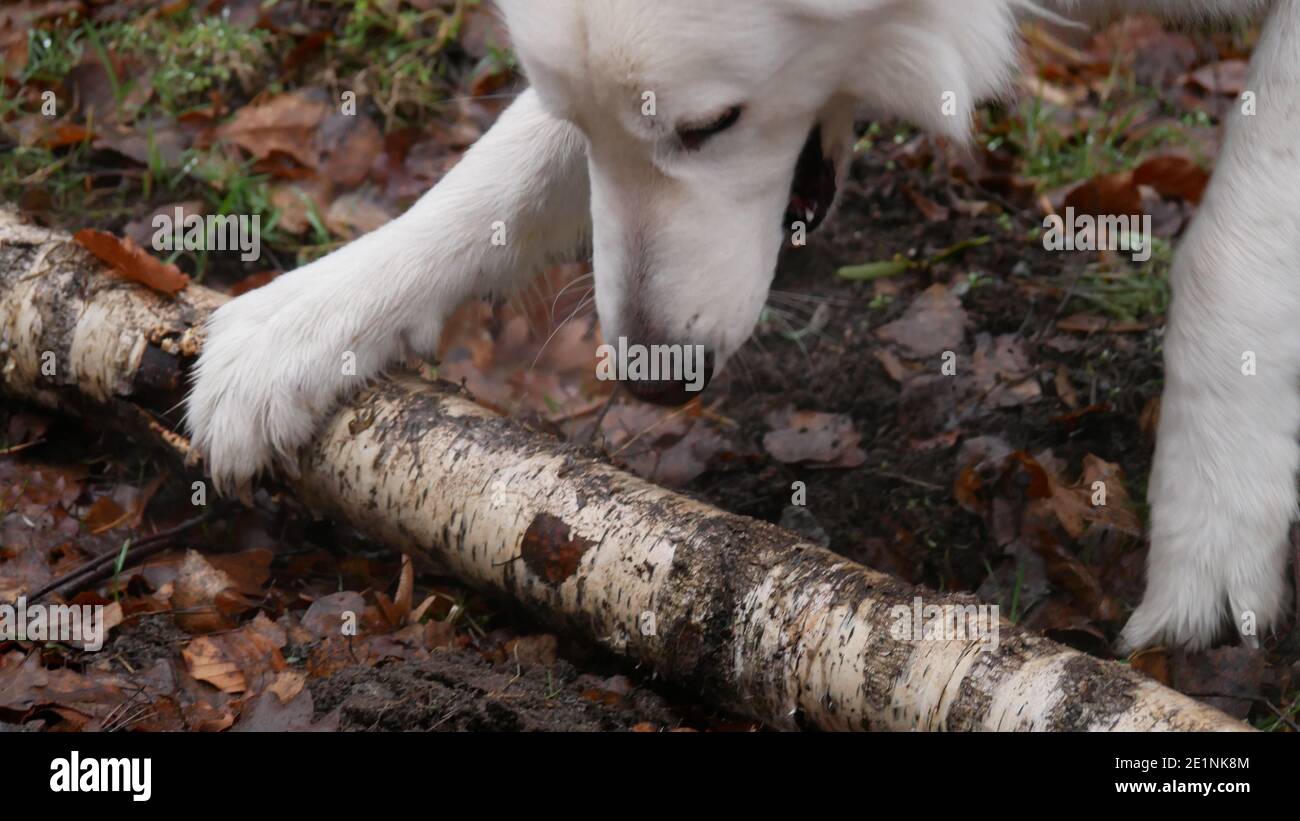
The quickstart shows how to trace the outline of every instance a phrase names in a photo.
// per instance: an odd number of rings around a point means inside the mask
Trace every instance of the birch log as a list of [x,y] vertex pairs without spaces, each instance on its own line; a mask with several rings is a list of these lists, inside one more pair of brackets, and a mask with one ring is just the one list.
[[[983,636],[956,641],[897,638],[898,612],[910,612],[917,600],[926,605],[968,606],[974,598],[934,594],[853,563],[775,526],[728,513],[657,487],[485,410],[449,387],[396,379],[382,382],[340,409],[301,456],[299,475],[285,484],[315,511],[351,525],[392,547],[429,558],[470,584],[513,600],[561,630],[598,643],[719,704],[779,728],[973,730],[1234,730],[1245,725],[1116,663],[1087,656],[1002,622],[996,648]],[[24,225],[11,213],[0,210],[0,355],[3,392],[50,408],[86,415],[183,454],[188,446],[159,413],[179,400],[185,368],[200,348],[202,320],[223,298],[197,285],[168,300],[112,275],[64,234]]]

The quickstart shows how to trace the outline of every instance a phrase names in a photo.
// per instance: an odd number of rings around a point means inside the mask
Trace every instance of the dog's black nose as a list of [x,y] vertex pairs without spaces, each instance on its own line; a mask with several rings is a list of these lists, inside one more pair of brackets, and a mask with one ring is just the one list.
[[669,367],[670,357],[662,357],[658,369],[625,372],[620,382],[629,393],[640,400],[663,406],[681,406],[700,395],[707,387],[712,378],[715,358],[701,346],[679,346],[686,351],[682,367]]

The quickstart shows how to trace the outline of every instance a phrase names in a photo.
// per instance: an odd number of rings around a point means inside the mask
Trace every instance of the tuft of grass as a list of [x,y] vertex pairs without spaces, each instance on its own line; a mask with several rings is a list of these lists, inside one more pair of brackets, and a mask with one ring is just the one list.
[[[1274,708],[1277,713],[1256,720],[1255,725],[1256,729],[1267,732],[1287,731],[1295,726],[1300,720],[1300,690],[1288,695],[1289,705],[1281,709]],[[1287,700],[1283,699],[1283,705],[1288,704]]]
[[1138,267],[1123,265],[1113,268],[1102,265],[1089,266],[1079,277],[1073,291],[1073,299],[1085,303],[1088,309],[1102,311],[1122,321],[1136,321],[1166,314],[1172,295],[1169,275],[1172,267],[1173,247],[1169,242],[1152,237],[1152,257]]
[[[458,0],[427,11],[375,0],[331,0],[321,17],[327,37],[320,51],[282,77],[280,60],[302,42],[295,33],[234,26],[226,17],[192,7],[170,14],[144,12],[120,21],[98,22],[76,19],[28,31],[28,59],[17,90],[0,85],[0,122],[13,122],[34,117],[32,88],[64,86],[77,66],[90,58],[103,65],[119,107],[146,77],[154,92],[139,109],[119,112],[123,123],[167,122],[206,105],[218,93],[232,112],[258,93],[277,94],[299,86],[330,86],[352,89],[382,113],[387,129],[423,125],[446,116],[445,105],[469,65],[459,44],[466,12],[480,0]],[[261,214],[264,246],[303,261],[332,248],[336,241],[314,209],[308,216],[314,228],[305,241],[276,230],[279,213],[269,200],[273,181],[232,160],[219,146],[191,148],[173,166],[151,145],[145,169],[128,164],[105,167],[105,156],[86,143],[51,149],[19,146],[13,133],[0,137],[0,197],[11,200],[34,196],[56,224],[116,227],[141,216],[143,205],[204,198],[213,213]],[[473,70],[491,77],[516,62],[509,50],[491,50]],[[207,261],[198,258],[198,276],[202,276]]]
[[[389,128],[420,124],[427,121],[448,97],[452,87],[448,74],[447,52],[460,36],[466,8],[478,5],[479,0],[458,0],[450,11],[439,8],[424,11],[367,0],[339,4],[350,8],[339,33],[326,48],[326,59],[340,77],[351,76],[350,85],[360,94],[364,91],[387,118]],[[512,66],[513,57],[503,52],[499,57]]]
[[[1037,97],[1021,101],[1016,113],[1009,115],[990,114],[991,122],[982,139],[990,150],[1009,148],[1023,159],[1022,175],[1033,181],[1040,191],[1058,188],[1098,176],[1131,170],[1153,152],[1193,145],[1183,128],[1170,125],[1150,128],[1134,139],[1132,132],[1138,109],[1113,102],[1105,103],[1095,117],[1077,129],[1063,130],[1059,124],[1057,107]],[[1182,123],[1187,126],[1200,124],[1196,115],[1185,115]]]
[[87,24],[84,28],[89,37],[98,37],[112,53],[138,57],[151,67],[152,82],[161,110],[173,117],[207,102],[210,91],[249,92],[274,66],[274,34],[261,29],[244,30],[233,26],[219,15],[208,16],[193,10],[172,17],[146,17],[133,22],[108,24],[98,29]]
[[[1100,176],[1130,171],[1153,154],[1165,152],[1176,147],[1196,147],[1186,129],[1208,125],[1208,114],[1165,110],[1157,92],[1129,82],[1113,88],[1089,120],[1064,126],[1061,109],[1037,97],[1025,99],[1011,112],[989,109],[985,114],[986,127],[980,138],[990,150],[1009,150],[1021,159],[1020,173],[1041,192],[1062,188]],[[1129,322],[1166,313],[1171,297],[1169,274],[1172,264],[1172,246],[1166,241],[1153,237],[1152,258],[1138,266],[1095,264],[1085,269],[1071,287],[1071,301]],[[1147,129],[1134,128],[1144,103],[1163,109],[1171,123]],[[1037,241],[1039,232],[1035,228],[1033,240]]]
[[82,59],[84,48],[81,30],[53,33],[44,29],[35,28],[28,30],[28,61],[19,77],[22,84],[36,83],[53,84],[67,76]]

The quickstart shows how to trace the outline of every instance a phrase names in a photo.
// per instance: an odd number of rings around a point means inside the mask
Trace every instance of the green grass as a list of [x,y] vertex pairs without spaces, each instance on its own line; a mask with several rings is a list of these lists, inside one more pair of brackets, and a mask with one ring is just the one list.
[[67,76],[80,61],[83,53],[82,31],[76,30],[55,33],[39,29],[30,29],[28,33],[28,62],[19,78],[21,83],[26,84],[35,82],[54,83]]
[[344,22],[341,35],[331,42],[327,51],[327,59],[344,73],[351,72],[364,79],[367,90],[388,119],[390,127],[417,124],[424,121],[449,94],[445,63],[441,58],[448,46],[459,37],[466,3],[460,2],[448,17],[440,9],[424,12],[403,7],[388,11],[371,0],[355,2]]
[[1095,310],[1099,309],[1119,320],[1136,321],[1150,317],[1163,315],[1167,312],[1172,294],[1169,278],[1173,253],[1171,244],[1154,237],[1152,258],[1136,268],[1122,265],[1115,269],[1103,265],[1091,266],[1083,272],[1074,291],[1074,298]]
[[[1144,130],[1135,138],[1133,134],[1140,101],[1157,99],[1155,91],[1130,84],[1115,89],[1091,119],[1067,129],[1061,128],[1058,108],[1038,98],[1023,99],[1013,113],[991,109],[985,113],[985,132],[981,138],[989,150],[1008,150],[1021,158],[1020,175],[1031,181],[1039,192],[1058,190],[1100,176],[1132,170],[1149,157],[1175,149],[1195,147],[1185,129],[1208,124],[1206,114],[1164,111],[1171,123]],[[1173,251],[1169,242],[1153,237],[1152,259],[1140,264],[1090,264],[1071,285],[1071,310],[1090,310],[1131,322],[1166,313],[1171,296],[1169,277]]]
[[1289,700],[1284,700],[1285,706],[1278,711],[1281,715],[1266,716],[1256,720],[1255,727],[1261,731],[1274,732],[1286,730],[1292,725],[1300,723],[1300,690],[1288,695]]
[[99,39],[116,54],[137,57],[152,67],[152,83],[161,111],[173,117],[208,103],[208,93],[215,91],[231,94],[252,91],[274,68],[273,34],[261,29],[244,30],[234,27],[219,16],[207,16],[192,12],[173,18],[155,18],[142,25],[129,23],[108,24],[100,33],[90,25],[84,26],[88,37]]
[[[117,229],[159,205],[190,199],[204,199],[211,213],[260,214],[263,244],[286,266],[315,258],[339,244],[313,206],[308,217],[312,227],[304,237],[291,236],[278,227],[280,213],[270,200],[275,180],[253,171],[252,163],[235,161],[220,145],[187,150],[174,165],[167,163],[139,122],[171,121],[220,99],[231,113],[258,94],[278,94],[304,85],[353,90],[377,110],[384,130],[426,125],[445,116],[446,102],[454,92],[453,65],[467,66],[458,44],[466,11],[480,0],[459,0],[450,10],[418,11],[401,4],[332,0],[320,3],[330,28],[320,50],[296,68],[284,69],[284,59],[301,41],[299,37],[258,28],[243,30],[222,17],[191,8],[173,15],[146,13],[121,21],[94,23],[77,19],[58,28],[35,28],[28,33],[28,61],[19,74],[20,88],[0,86],[0,123],[36,118],[41,89],[61,87],[59,107],[67,106],[67,81],[77,66],[90,59],[105,68],[121,122],[134,124],[151,141],[147,166],[112,160],[85,143],[55,148],[17,146],[14,131],[0,152],[0,198],[12,201],[35,195],[52,222],[71,228],[92,225]],[[477,68],[489,72],[514,65],[513,54],[493,49]],[[208,254],[180,251],[172,258],[187,259],[200,279],[209,267]],[[154,91],[139,109],[122,110],[123,101],[141,96],[137,84],[147,76]],[[279,0],[265,0],[264,6],[271,9]]]
[[[992,111],[983,141],[988,148],[995,151],[1007,147],[1023,159],[1022,175],[1033,181],[1040,191],[1051,190],[1090,179],[1096,176],[1131,170],[1151,154],[1193,145],[1182,127],[1170,125],[1148,129],[1135,139],[1131,135],[1138,112],[1137,108],[1112,101],[1103,105],[1096,116],[1075,130],[1062,130],[1057,124],[1058,108],[1037,98],[1021,101],[1014,115]],[[1187,115],[1183,125],[1199,125],[1205,114]]]

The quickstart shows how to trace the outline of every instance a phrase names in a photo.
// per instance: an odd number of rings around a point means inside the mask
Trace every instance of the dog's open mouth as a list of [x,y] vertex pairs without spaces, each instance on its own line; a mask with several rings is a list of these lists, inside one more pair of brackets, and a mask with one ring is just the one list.
[[802,221],[810,232],[819,227],[826,217],[834,201],[837,190],[836,182],[837,174],[835,163],[824,155],[821,127],[817,126],[811,132],[798,160],[785,223],[787,229],[796,222]]

